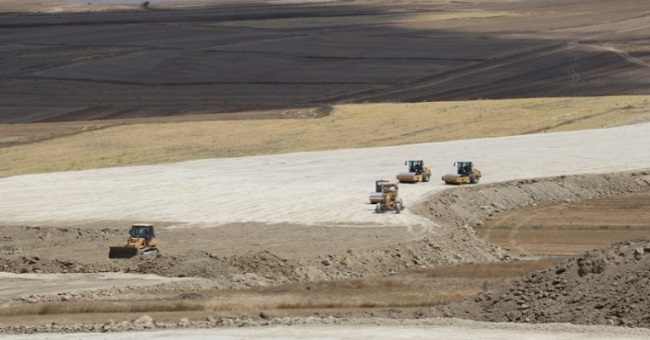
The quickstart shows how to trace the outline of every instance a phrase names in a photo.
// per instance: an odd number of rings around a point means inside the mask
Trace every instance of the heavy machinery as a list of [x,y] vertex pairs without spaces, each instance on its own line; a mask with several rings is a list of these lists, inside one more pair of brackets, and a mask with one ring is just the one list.
[[109,254],[109,258],[130,258],[138,256],[149,256],[156,257],[159,253],[157,246],[158,246],[158,242],[155,236],[153,224],[133,224],[130,229],[129,236],[124,246],[110,247]]
[[380,213],[386,210],[393,210],[397,213],[399,213],[403,210],[403,206],[402,199],[398,197],[398,193],[399,189],[397,183],[381,183],[381,188],[382,198],[380,202],[376,203],[375,212]]
[[474,184],[478,183],[482,175],[480,170],[473,167],[473,162],[460,161],[453,164],[457,167],[457,173],[453,173],[444,175],[441,179],[447,184],[463,184],[467,183]]
[[401,183],[416,183],[421,181],[424,182],[428,182],[431,177],[431,171],[429,167],[424,166],[423,160],[410,160],[405,162],[405,165],[408,165],[408,171],[403,171],[398,174],[396,178]]
[[375,191],[370,194],[369,199],[370,203],[373,204],[379,203],[382,201],[383,197],[381,184],[386,183],[389,181],[381,179],[375,181]]

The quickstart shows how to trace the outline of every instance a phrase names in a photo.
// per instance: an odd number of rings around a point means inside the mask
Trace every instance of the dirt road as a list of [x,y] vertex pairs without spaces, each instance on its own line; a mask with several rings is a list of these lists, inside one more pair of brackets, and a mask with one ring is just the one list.
[[[397,339],[456,339],[463,340],[486,339],[517,340],[521,339],[540,340],[594,340],[617,339],[635,340],[646,339],[650,336],[650,332],[645,329],[627,329],[598,326],[576,326],[564,324],[529,325],[498,323],[488,323],[459,320],[441,319],[407,320],[368,319],[364,320],[337,320],[335,326],[334,321],[316,322],[291,326],[281,325],[262,327],[228,328],[215,329],[171,330],[164,331],[85,334],[48,334],[46,339],[55,340],[72,339],[101,340],[180,339],[187,340],[211,338],[220,340],[251,339],[306,339],[367,340],[384,338]],[[34,335],[9,335],[2,338],[9,340],[20,340],[43,339],[43,333]]]

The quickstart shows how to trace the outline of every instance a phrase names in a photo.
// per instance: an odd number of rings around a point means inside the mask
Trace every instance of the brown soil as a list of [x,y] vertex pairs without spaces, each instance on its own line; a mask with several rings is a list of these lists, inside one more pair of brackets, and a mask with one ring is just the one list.
[[521,279],[481,294],[469,301],[452,305],[444,310],[447,315],[478,320],[543,323],[548,322],[555,322],[581,324],[603,324],[633,327],[650,327],[650,320],[647,311],[650,306],[650,263],[648,259],[650,252],[650,238],[642,238],[623,242],[607,248],[592,251],[575,257],[551,269],[533,273]]
[[210,2],[202,7],[175,8],[154,4],[148,11],[136,5],[97,11],[96,5],[86,5],[88,12],[18,13],[27,6],[48,12],[47,2],[4,1],[0,6],[0,58],[0,123],[23,123],[169,116],[310,107],[346,102],[408,102],[465,99],[650,94],[647,37],[648,16],[641,15],[648,7],[637,0],[617,1],[615,8],[607,0],[551,1],[530,1],[511,2],[461,1],[430,2],[354,1],[302,4],[284,4],[269,2]]
[[613,242],[620,242],[631,239],[650,236],[650,193],[643,192],[618,196],[527,208],[519,210],[499,213],[484,224],[475,228],[481,237],[505,250],[512,256],[540,256],[577,255],[584,252],[609,246]]

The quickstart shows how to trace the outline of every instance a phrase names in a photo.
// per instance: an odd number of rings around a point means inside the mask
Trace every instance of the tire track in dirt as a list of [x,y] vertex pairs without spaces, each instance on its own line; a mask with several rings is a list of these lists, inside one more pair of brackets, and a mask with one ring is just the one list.
[[564,52],[572,47],[562,44],[558,45],[546,46],[531,52],[527,52],[492,61],[477,65],[474,64],[467,67],[441,74],[427,76],[411,82],[407,83],[380,89],[371,89],[360,93],[340,95],[329,97],[319,99],[312,103],[337,102],[341,103],[360,102],[368,102],[380,100],[394,100],[405,99],[414,92],[429,88],[453,81],[457,81],[462,78],[479,74],[510,65],[519,62],[538,58]]
[[520,230],[522,226],[527,225],[529,221],[535,217],[535,214],[530,214],[529,216],[515,224],[515,225],[511,230],[508,236],[508,242],[511,248],[510,251],[515,250],[522,254],[526,254],[527,252],[517,241],[517,237]]
[[634,64],[644,67],[650,68],[650,64],[649,64],[642,60],[638,58],[632,56],[627,52],[617,48],[611,46],[589,45],[583,45],[585,46],[600,50],[608,51],[617,54],[626,60]]
[[577,57],[571,57],[567,69],[567,73],[570,79],[567,83],[557,87],[546,93],[550,96],[558,93],[580,81],[581,79],[580,75],[577,73],[576,68],[579,58]]

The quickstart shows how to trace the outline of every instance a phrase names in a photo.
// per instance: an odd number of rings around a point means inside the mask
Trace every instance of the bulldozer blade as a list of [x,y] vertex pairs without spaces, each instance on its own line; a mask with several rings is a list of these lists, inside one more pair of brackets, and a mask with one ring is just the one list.
[[138,255],[138,250],[137,248],[129,247],[110,247],[109,254],[109,258],[113,259],[118,258],[130,258],[134,257]]

